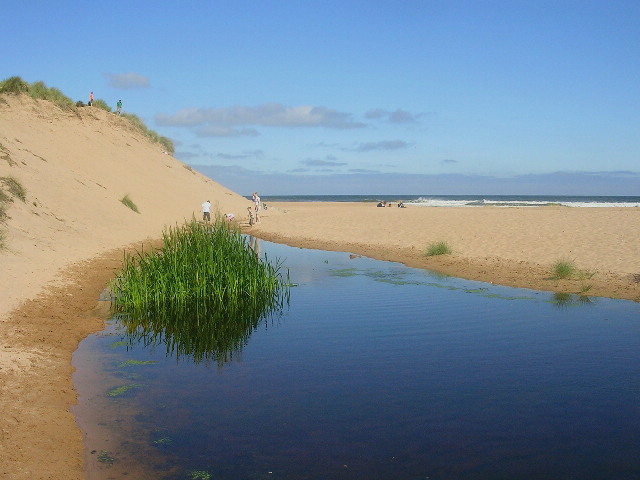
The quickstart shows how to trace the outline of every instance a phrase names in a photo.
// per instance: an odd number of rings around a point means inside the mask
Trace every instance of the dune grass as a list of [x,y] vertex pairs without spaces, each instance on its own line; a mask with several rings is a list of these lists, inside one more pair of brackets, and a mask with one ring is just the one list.
[[75,103],[58,89],[54,87],[47,87],[44,82],[38,81],[29,85],[28,93],[32,98],[46,100],[55,104],[65,110],[76,111]]
[[110,113],[112,113],[112,108],[107,104],[105,100],[101,99],[95,99],[93,102],[93,107],[95,108],[99,108],[106,111]]
[[552,269],[552,279],[568,279],[572,277],[576,274],[577,270],[575,266],[575,261],[568,259],[560,259],[553,264]]
[[[20,94],[26,94],[35,99],[50,101],[62,109],[78,113],[78,108],[85,106],[84,102],[80,101],[75,102],[58,89],[54,87],[47,87],[45,83],[40,80],[30,84],[18,76],[13,76],[1,81],[0,82],[0,95],[7,94],[19,95]],[[172,154],[176,152],[173,143],[169,138],[161,136],[154,131],[149,129],[140,118],[133,114],[129,113],[124,113],[122,117],[127,118],[130,122],[133,128],[143,134],[153,142],[161,144],[165,150]],[[93,106],[104,110],[108,112],[112,112],[112,108],[102,99],[97,99],[93,101]]]
[[14,94],[27,93],[29,89],[29,84],[20,77],[18,76],[12,76],[0,82],[0,94],[6,94],[4,93]]
[[10,203],[13,202],[13,198],[17,198],[24,202],[26,201],[26,190],[16,178],[9,176],[7,177],[0,177],[0,222],[4,221],[7,216],[6,212]]
[[128,195],[126,195],[119,201],[122,203],[133,211],[137,213],[140,213],[138,208],[136,204],[130,199]]
[[[14,197],[19,199],[24,203],[26,200],[26,191],[19,181],[10,176],[8,177],[0,177],[0,223],[4,223],[7,218],[7,210]],[[6,229],[0,228],[0,251],[5,250],[7,246],[6,240],[7,236]]]
[[439,241],[437,242],[432,242],[427,246],[426,256],[434,256],[450,254],[452,253],[452,250],[446,241]]
[[4,145],[0,144],[0,159],[5,160],[8,164],[10,166],[14,166],[17,164],[16,163],[11,157],[8,150]]
[[24,203],[26,200],[26,191],[25,189],[18,180],[11,176],[6,177],[0,177],[0,182],[2,182],[8,191],[10,195],[19,199]]
[[136,115],[128,112],[124,112],[120,117],[127,119],[130,123],[133,128],[141,133],[147,137],[152,141],[160,144],[165,147],[165,150],[172,154],[175,152],[174,144],[169,138],[158,135],[157,133],[149,129],[141,119]]

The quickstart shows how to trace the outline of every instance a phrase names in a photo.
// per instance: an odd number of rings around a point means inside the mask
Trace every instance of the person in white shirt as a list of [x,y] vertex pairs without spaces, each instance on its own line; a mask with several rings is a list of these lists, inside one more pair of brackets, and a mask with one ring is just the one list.
[[253,192],[253,200],[255,207],[255,222],[258,223],[260,222],[259,212],[261,208],[261,200],[257,192]]
[[209,200],[208,200],[202,204],[203,220],[203,221],[208,222],[210,222],[210,218],[211,204]]

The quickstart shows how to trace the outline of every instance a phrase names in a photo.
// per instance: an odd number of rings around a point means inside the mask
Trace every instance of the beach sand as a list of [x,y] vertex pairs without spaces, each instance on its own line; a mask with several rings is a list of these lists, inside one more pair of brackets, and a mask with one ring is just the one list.
[[[259,224],[249,227],[244,218],[250,201],[195,172],[128,127],[122,118],[87,106],[76,113],[62,111],[45,102],[36,102],[26,97],[10,97],[0,104],[0,177],[14,176],[26,189],[26,202],[14,200],[0,229],[5,232],[6,249],[0,252],[0,412],[0,477],[10,479],[83,479],[85,474],[83,436],[70,409],[77,402],[72,380],[71,357],[81,339],[101,328],[108,312],[97,298],[121,266],[124,250],[150,245],[167,228],[199,215],[200,204],[209,198],[221,213],[234,212],[247,233],[269,240],[297,246],[349,252],[383,260],[392,260],[465,278],[527,288],[640,300],[640,208],[429,208],[424,207],[380,208],[364,203],[270,203]],[[550,279],[552,263],[564,258],[573,260],[583,276],[569,280]],[[453,254],[428,258],[423,254],[430,242],[447,241]],[[127,194],[141,209],[137,215],[119,202]]]
[[[410,266],[430,269],[453,276],[511,286],[541,290],[635,300],[640,300],[640,241],[640,208],[575,208],[559,206],[531,207],[420,207],[416,206],[379,208],[369,203],[340,203],[268,202],[269,208],[262,213],[263,221],[249,231],[264,239],[296,246],[350,252],[382,260],[397,261]],[[572,261],[577,274],[566,280],[552,279],[554,264],[562,260]],[[453,254],[429,257],[425,255],[428,245],[435,242],[447,242]]]

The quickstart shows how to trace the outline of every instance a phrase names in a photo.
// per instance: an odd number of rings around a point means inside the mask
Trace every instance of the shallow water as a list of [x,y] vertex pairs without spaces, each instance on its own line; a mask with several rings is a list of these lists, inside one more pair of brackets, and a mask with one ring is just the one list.
[[[74,356],[79,403],[74,412],[86,434],[89,479],[116,478],[209,479],[457,479],[640,478],[640,358],[640,304],[619,300],[578,298],[462,280],[343,253],[308,250],[261,242],[262,251],[283,260],[297,286],[292,288],[289,306],[280,317],[265,319],[240,351],[224,366],[166,357],[164,348],[128,344],[115,319],[102,333],[85,339]],[[128,385],[129,391],[113,390]]]

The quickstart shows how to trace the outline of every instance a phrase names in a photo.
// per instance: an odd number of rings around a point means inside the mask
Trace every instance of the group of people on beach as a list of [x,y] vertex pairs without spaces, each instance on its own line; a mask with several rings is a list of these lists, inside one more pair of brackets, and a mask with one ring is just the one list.
[[[394,205],[392,204],[394,203],[390,202],[389,203],[383,200],[379,202],[378,201],[377,207],[390,207]],[[405,208],[405,206],[402,200],[398,200],[397,203],[397,207],[400,208]]]
[[[260,223],[260,211],[263,207],[258,192],[254,192],[252,198],[254,204],[253,208],[252,206],[247,207],[248,214],[248,218],[249,226],[251,226],[255,223]],[[208,199],[201,205],[203,217],[203,221],[209,223],[211,220],[211,208],[212,204]],[[226,220],[230,221],[235,219],[235,215],[232,213],[228,213],[224,215]]]

